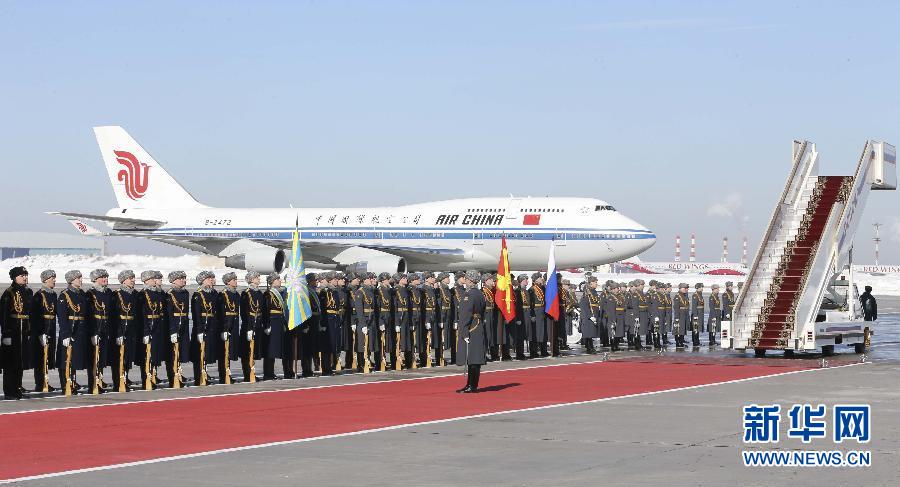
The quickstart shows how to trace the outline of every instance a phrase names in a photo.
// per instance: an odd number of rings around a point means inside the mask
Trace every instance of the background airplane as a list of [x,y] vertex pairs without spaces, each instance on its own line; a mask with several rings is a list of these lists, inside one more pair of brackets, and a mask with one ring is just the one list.
[[103,215],[69,212],[51,212],[68,218],[81,233],[100,233],[80,220],[105,222],[112,230],[102,235],[147,238],[192,250],[225,258],[227,267],[265,272],[282,271],[295,226],[299,227],[304,257],[308,265],[319,268],[379,272],[400,272],[420,270],[496,269],[502,237],[507,239],[511,267],[532,270],[545,268],[551,241],[555,247],[556,265],[561,268],[580,267],[610,263],[637,255],[655,245],[656,235],[602,200],[591,198],[522,198],[514,197],[457,199],[390,207],[360,208],[214,208],[201,204],[120,126],[94,127],[94,131],[119,205]]

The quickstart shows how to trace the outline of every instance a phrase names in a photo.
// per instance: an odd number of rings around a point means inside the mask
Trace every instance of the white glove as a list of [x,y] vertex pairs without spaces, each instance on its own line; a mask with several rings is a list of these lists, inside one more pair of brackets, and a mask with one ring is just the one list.
[[91,337],[91,341],[92,345],[97,346],[99,342],[99,337],[98,335],[94,335]]
[[379,325],[379,330],[383,332],[385,331],[385,325],[381,324],[383,325]]
[[268,327],[264,329],[264,333],[267,335],[270,335],[271,333],[271,327]]
[[516,321],[516,325],[519,326],[521,326],[522,322],[521,324],[521,321]]
[[41,346],[47,346],[48,344],[48,335],[44,334],[39,336],[41,337],[39,338]]
[[365,335],[367,335],[369,331],[368,327],[363,327],[362,332]]
[[246,334],[247,340],[249,341],[253,340],[254,333],[252,330],[248,330]]
[[440,323],[439,328],[442,329],[444,328],[444,323]]
[[731,320],[731,318],[730,314],[726,314],[725,316],[725,320]]
[[589,318],[591,319],[589,320],[595,324],[597,323],[597,321],[596,317],[591,316],[593,317]]
[[198,333],[196,336],[198,344],[204,342],[204,334],[202,333]]
[[120,346],[124,344],[124,338],[120,336],[116,338],[116,343],[119,347]]
[[425,325],[425,329],[427,330],[431,330],[431,325],[430,323],[426,323]]
[[634,320],[635,324],[638,324],[639,322],[639,318],[635,318]]
[[221,339],[224,341],[228,339],[228,334],[227,332],[223,332],[222,334],[221,332]]
[[351,326],[351,330],[352,332],[356,332],[357,328],[358,327],[354,324],[352,325]]
[[468,344],[470,340],[467,336],[466,338],[464,338],[465,343],[467,343]]
[[146,345],[150,343],[150,336],[144,336],[142,342],[143,340],[143,344]]
[[655,317],[654,320],[657,324],[659,321],[660,321],[658,317]]
[[72,343],[72,339],[70,338],[66,338],[62,340],[62,343],[63,347],[68,347]]
[[173,344],[178,342],[178,335],[175,333],[174,333],[170,335],[170,340]]
[[11,346],[12,344],[12,338],[3,338],[2,340],[2,344],[7,346]]
[[400,326],[395,326],[394,329],[395,332],[398,333],[400,332]]
[[458,322],[454,322],[453,327],[454,330],[457,330],[458,328]]
[[318,329],[319,331],[324,332],[326,331],[326,327],[322,326],[321,325]]

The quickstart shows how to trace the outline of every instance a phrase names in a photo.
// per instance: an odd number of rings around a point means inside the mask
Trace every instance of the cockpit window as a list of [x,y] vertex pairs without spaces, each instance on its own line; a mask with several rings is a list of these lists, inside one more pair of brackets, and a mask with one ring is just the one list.
[[595,207],[595,211],[616,211],[614,207],[610,205],[598,205]]

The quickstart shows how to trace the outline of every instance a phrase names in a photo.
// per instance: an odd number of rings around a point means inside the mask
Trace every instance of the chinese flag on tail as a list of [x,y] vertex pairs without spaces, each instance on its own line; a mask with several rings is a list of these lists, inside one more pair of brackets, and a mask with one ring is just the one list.
[[509,264],[505,234],[502,238],[502,246],[500,258],[498,265],[496,287],[494,297],[496,305],[502,314],[507,323],[511,322],[515,317],[515,299],[512,287],[512,277]]

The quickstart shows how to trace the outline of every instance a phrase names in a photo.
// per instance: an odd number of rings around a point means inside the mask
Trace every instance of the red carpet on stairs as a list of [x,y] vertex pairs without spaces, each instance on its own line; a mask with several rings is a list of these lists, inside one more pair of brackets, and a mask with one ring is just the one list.
[[0,443],[7,447],[0,457],[0,479],[8,479],[278,442],[296,440],[423,422],[584,401],[769,375],[804,369],[800,367],[753,365],[707,365],[653,362],[610,361],[509,370],[482,374],[480,386],[485,392],[474,394],[457,394],[465,379],[460,375],[413,380],[365,383],[321,388],[158,401],[0,415]]

